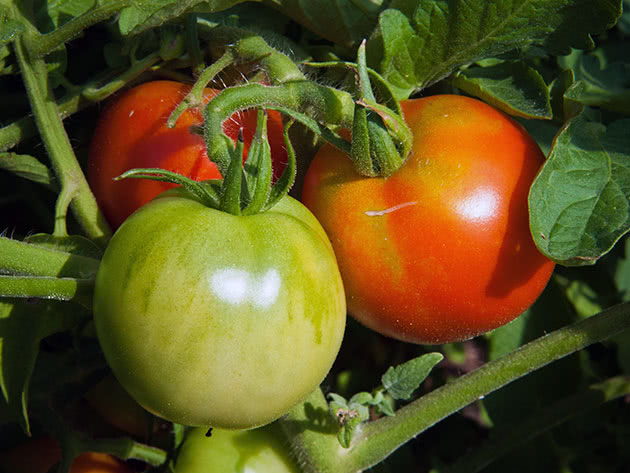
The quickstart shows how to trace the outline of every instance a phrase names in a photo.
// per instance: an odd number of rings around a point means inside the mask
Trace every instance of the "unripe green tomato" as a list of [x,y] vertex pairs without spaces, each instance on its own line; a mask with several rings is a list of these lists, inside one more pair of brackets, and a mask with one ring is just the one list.
[[119,382],[145,409],[167,420],[185,425],[243,429],[264,425],[280,417],[316,389],[332,366],[342,341],[346,316],[344,291],[332,247],[319,223],[303,205],[287,196],[267,212],[249,216],[236,216],[209,208],[192,199],[175,194],[165,194],[138,210],[118,229],[105,252],[96,278],[94,296],[94,317],[97,334],[106,358]]
[[213,429],[211,437],[206,437],[206,429],[198,428],[192,430],[188,433],[178,456],[175,468],[175,473],[229,473],[236,472],[259,473],[296,473],[300,471],[295,461],[289,454],[289,447],[278,425],[274,423],[261,428],[244,431],[237,431]]

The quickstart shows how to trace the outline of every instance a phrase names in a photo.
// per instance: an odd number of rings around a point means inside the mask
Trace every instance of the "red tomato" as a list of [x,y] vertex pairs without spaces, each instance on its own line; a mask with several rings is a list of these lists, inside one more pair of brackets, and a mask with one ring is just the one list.
[[[45,437],[27,441],[0,455],[0,470],[15,473],[47,473],[51,467],[61,460],[61,450],[58,445],[53,439]],[[108,454],[90,452],[82,454],[74,459],[69,473],[132,473],[132,470],[121,461]]]
[[[190,90],[190,85],[171,81],[155,81],[142,84],[119,95],[106,107],[99,119],[90,148],[87,172],[89,183],[101,208],[110,223],[115,229],[134,211],[174,184],[141,179],[111,180],[131,168],[160,168],[180,173],[197,181],[221,177],[215,165],[208,159],[203,136],[189,132],[192,125],[202,125],[202,110],[190,109],[181,115],[174,128],[170,129],[166,126],[167,119],[176,106]],[[281,116],[278,112],[268,111],[268,133],[274,164],[274,175],[280,175],[287,161]],[[255,132],[257,120],[257,110],[248,110],[234,115],[223,124],[224,132],[235,140],[242,128],[246,152]],[[204,95],[206,102],[220,92],[214,89],[205,89]]]
[[409,159],[399,171],[389,178],[364,178],[356,173],[350,159],[328,144],[319,151],[307,172],[303,192],[303,201],[321,222],[332,242],[345,286],[349,313],[367,326],[383,334],[408,342],[434,344],[463,340],[491,330],[512,320],[530,306],[543,290],[555,265],[538,252],[530,235],[527,199],[530,186],[545,158],[534,141],[513,119],[482,102],[461,96],[441,95],[402,102],[404,116],[413,133],[414,145]]

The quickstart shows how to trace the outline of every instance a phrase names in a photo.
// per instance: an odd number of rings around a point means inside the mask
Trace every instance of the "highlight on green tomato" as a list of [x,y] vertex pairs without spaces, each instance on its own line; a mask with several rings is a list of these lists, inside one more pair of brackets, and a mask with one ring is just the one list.
[[[171,113],[191,89],[189,84],[166,80],[157,80],[138,85],[119,94],[107,104],[100,116],[91,142],[88,160],[87,175],[90,186],[109,223],[116,228],[135,210],[166,190],[175,186],[171,183],[140,179],[112,180],[132,168],[160,168],[179,173],[196,181],[220,178],[216,165],[208,159],[205,142],[201,135],[191,132],[191,126],[202,126],[202,111],[200,107],[189,108],[179,118],[173,128],[167,127],[167,121]],[[284,141],[282,120],[279,112],[268,110],[267,126],[275,177],[280,176],[287,162],[287,154]],[[258,111],[251,109],[234,115],[224,122],[223,131],[234,140],[242,133],[246,155],[256,129]],[[205,104],[218,94],[221,90],[206,88],[202,96]]]
[[165,193],[137,211],[118,229],[106,250],[97,274],[94,293],[94,317],[97,334],[105,356],[119,382],[145,409],[169,421],[191,426],[243,429],[263,425],[280,417],[316,389],[328,372],[339,350],[345,327],[346,308],[343,286],[331,244],[316,218],[298,201],[286,196],[266,212],[247,216],[238,216],[212,209],[191,198]]
[[187,434],[176,460],[174,473],[225,473],[229,472],[266,473],[296,473],[300,471],[295,461],[289,454],[289,446],[276,422],[263,427],[244,431],[213,429],[210,437],[206,436],[206,429],[200,428],[191,429]]
[[414,141],[411,153],[402,168],[388,178],[366,178],[357,174],[350,160],[330,145],[322,146],[306,173],[302,200],[319,220],[331,239],[345,286],[349,313],[367,326],[387,336],[414,343],[439,344],[467,339],[505,324],[524,312],[543,291],[555,266],[536,249],[530,233],[527,200],[530,187],[545,157],[535,142],[520,125],[501,112],[478,100],[458,95],[438,95],[401,102],[403,115],[413,134]]

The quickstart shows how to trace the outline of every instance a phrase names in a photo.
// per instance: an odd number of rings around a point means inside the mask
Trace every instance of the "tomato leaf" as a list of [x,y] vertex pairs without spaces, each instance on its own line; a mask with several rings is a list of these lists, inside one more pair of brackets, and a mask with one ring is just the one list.
[[33,156],[13,153],[0,153],[0,168],[24,178],[43,185],[53,190],[57,188],[54,173],[48,167],[43,164]]
[[551,259],[568,266],[593,264],[615,244],[630,228],[630,170],[627,165],[630,142],[630,118],[611,123],[607,128],[603,124],[590,121],[584,113],[570,121],[557,137],[549,157],[532,186],[529,198],[531,231],[535,242],[541,252]]
[[195,12],[215,12],[223,10],[246,0],[210,0],[206,1],[200,0],[138,0],[133,2],[130,6],[122,10],[119,20],[119,26],[120,30],[123,35],[132,35],[163,24],[173,19],[181,16],[187,11],[194,9]]
[[[621,14],[621,0],[536,0],[492,2],[488,1],[477,2],[441,0],[398,0],[391,3],[389,8],[381,13],[377,29],[370,39],[367,50],[369,64],[378,71],[391,83],[399,98],[404,98],[446,77],[458,67],[481,59],[495,56],[513,49],[533,44],[541,44],[551,51],[566,53],[569,46],[588,49],[593,44],[590,34],[596,34],[610,28]],[[583,14],[586,8],[589,12],[588,16]]]
[[497,108],[511,115],[524,118],[543,119],[550,119],[552,115],[549,90],[542,77],[536,70],[521,62],[501,62],[501,63],[486,67],[471,67],[456,74],[453,80],[454,85],[469,94],[480,98]]
[[73,18],[85,13],[96,5],[96,0],[57,0],[52,2],[41,0],[37,0],[33,2],[36,24],[41,33],[47,33],[57,28]]
[[443,358],[442,353],[429,353],[416,358],[395,367],[390,367],[381,379],[383,386],[394,399],[398,399],[405,400],[410,399],[413,393],[425,379],[436,364],[438,364]]
[[575,82],[563,93],[566,100],[589,106],[595,106],[621,113],[630,114],[630,90],[628,79],[630,72],[630,63],[616,62],[605,64],[605,59],[595,54],[582,54],[579,50],[562,61],[560,65],[569,66],[575,75]]
[[34,368],[39,349],[39,344],[42,339],[52,334],[64,331],[74,326],[85,316],[80,312],[68,310],[68,306],[61,306],[49,303],[43,304],[35,304],[4,299],[0,303],[0,385],[4,399],[10,409],[19,419],[21,425],[25,432],[30,433],[30,428],[27,407],[29,382]]

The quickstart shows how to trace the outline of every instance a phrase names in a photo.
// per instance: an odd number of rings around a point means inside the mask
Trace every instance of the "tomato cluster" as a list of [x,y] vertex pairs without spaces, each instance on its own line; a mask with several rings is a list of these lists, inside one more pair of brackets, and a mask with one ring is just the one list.
[[[534,140],[511,118],[477,100],[451,94],[404,101],[401,108],[414,137],[413,150],[402,168],[389,178],[365,178],[357,174],[350,159],[328,144],[322,147],[306,172],[302,200],[308,208],[288,196],[266,212],[245,217],[222,212],[176,190],[164,192],[170,185],[140,180],[113,182],[112,178],[132,167],[162,167],[198,180],[218,177],[218,172],[206,156],[203,140],[189,128],[202,120],[198,110],[188,110],[170,130],[165,120],[189,88],[183,84],[163,81],[143,84],[122,94],[106,109],[96,131],[88,166],[92,187],[108,218],[118,229],[105,252],[97,276],[94,297],[95,325],[104,354],[119,382],[147,410],[170,421],[189,425],[239,429],[268,424],[302,400],[320,383],[332,365],[343,337],[346,311],[377,332],[405,341],[430,345],[467,339],[507,323],[529,307],[545,287],[555,265],[538,252],[529,233],[527,192],[544,158]],[[272,114],[269,129],[273,160],[278,171],[286,159],[280,118]],[[232,117],[249,141],[256,125],[254,112]],[[207,100],[217,92],[208,89]]]

